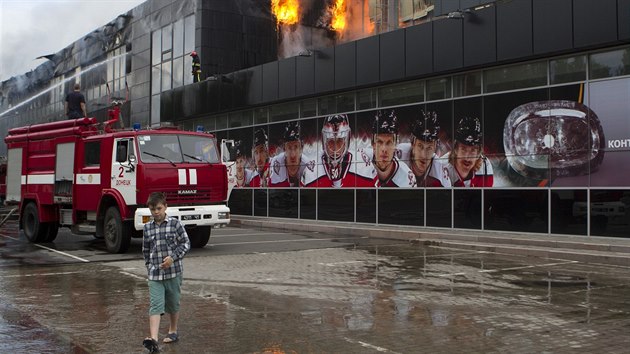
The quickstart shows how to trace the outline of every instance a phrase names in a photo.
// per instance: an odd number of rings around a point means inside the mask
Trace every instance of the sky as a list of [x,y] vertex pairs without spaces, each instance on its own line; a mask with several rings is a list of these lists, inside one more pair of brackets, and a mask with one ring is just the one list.
[[22,75],[43,63],[47,59],[34,59],[40,56],[55,53],[122,14],[147,0],[0,0],[0,82],[4,81],[13,76]]

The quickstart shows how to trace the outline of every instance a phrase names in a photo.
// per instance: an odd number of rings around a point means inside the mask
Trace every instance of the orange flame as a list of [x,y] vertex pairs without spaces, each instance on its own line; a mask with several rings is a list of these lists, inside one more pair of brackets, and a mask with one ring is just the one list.
[[335,0],[334,4],[328,9],[331,11],[332,15],[331,28],[336,31],[343,31],[346,26],[346,4],[345,0]]
[[271,5],[272,11],[276,18],[278,23],[286,24],[290,25],[298,23],[299,17],[299,5],[298,0],[271,0]]

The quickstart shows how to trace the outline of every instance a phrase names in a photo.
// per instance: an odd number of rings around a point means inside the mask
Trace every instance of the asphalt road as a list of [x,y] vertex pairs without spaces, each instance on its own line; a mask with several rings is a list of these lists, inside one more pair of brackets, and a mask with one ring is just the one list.
[[[161,346],[164,353],[482,353],[562,353],[589,352],[626,353],[630,343],[630,274],[627,268],[584,264],[563,259],[546,259],[426,246],[391,240],[231,227],[213,231],[209,246],[192,251],[186,256],[179,343]],[[141,343],[148,330],[148,293],[139,240],[134,240],[128,253],[120,255],[108,254],[102,240],[61,232],[55,243],[36,245],[26,242],[14,223],[0,228],[0,352],[31,353],[143,353]],[[162,321],[160,336],[166,335],[167,318]]]

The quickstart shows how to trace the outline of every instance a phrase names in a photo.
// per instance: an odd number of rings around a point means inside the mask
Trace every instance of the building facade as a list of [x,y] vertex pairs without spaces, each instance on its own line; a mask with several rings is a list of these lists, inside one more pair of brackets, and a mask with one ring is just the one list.
[[[79,71],[80,80],[96,91],[87,96],[97,102],[110,87],[120,95],[128,89],[130,96],[126,125],[169,121],[191,130],[200,125],[220,138],[234,141],[238,185],[228,202],[233,214],[356,223],[407,225],[449,229],[469,229],[591,236],[630,237],[630,115],[630,0],[589,0],[439,1],[347,1],[344,28],[335,27],[333,2],[320,1],[298,10],[298,23],[281,18],[272,5],[284,2],[150,1],[133,10],[120,45],[106,54],[113,69],[102,69],[102,78],[92,79],[84,66],[54,78],[61,82]],[[200,54],[203,81],[192,83],[190,51]],[[35,110],[13,114],[11,120],[35,122],[52,118]],[[16,123],[2,120],[3,128]]]

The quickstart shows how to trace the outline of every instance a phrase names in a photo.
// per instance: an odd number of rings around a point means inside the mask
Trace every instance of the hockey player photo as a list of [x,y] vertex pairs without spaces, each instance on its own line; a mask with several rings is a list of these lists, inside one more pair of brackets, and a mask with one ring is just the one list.
[[302,185],[306,187],[331,187],[335,188],[346,187],[373,187],[374,183],[373,179],[374,171],[372,167],[366,168],[362,168],[365,164],[355,164],[355,157],[351,148],[352,137],[349,119],[346,114],[330,115],[324,119],[321,134],[321,152],[315,159],[308,162],[302,180]]
[[302,153],[302,142],[300,139],[300,124],[297,120],[286,124],[283,136],[283,151],[272,158],[270,162],[271,170],[270,174],[269,187],[299,187],[302,175],[304,171],[307,162]]
[[257,128],[254,133],[254,137],[252,153],[253,156],[254,168],[251,174],[248,184],[251,187],[267,187],[269,178],[269,154],[268,137],[264,128]]
[[376,173],[374,180],[379,187],[416,187],[416,179],[413,173],[406,164],[400,162],[398,158],[395,156],[398,137],[398,126],[397,117],[393,109],[385,112],[378,110],[373,120],[372,137],[373,163],[375,167]]
[[447,167],[449,172],[449,176],[453,187],[491,187],[493,184],[493,172],[492,165],[483,154],[481,122],[477,117],[464,117],[460,119],[455,131],[453,150],[445,156],[449,163]]
[[397,147],[400,156],[400,160],[406,162],[416,178],[417,187],[451,187],[451,183],[446,165],[446,160],[439,159],[437,152],[439,141],[440,126],[436,112],[427,112],[420,110],[420,116],[413,124],[411,130],[411,143],[399,143]]

